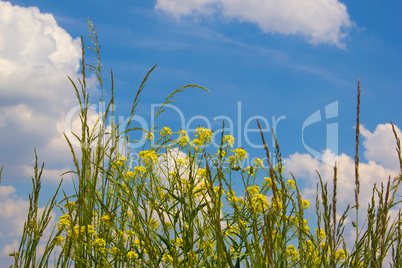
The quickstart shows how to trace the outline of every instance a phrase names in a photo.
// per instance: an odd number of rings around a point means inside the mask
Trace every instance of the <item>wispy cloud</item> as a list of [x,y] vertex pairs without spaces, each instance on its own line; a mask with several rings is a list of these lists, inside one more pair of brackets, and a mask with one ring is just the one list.
[[192,16],[196,18],[203,16],[222,16],[227,19],[235,19],[241,22],[250,22],[258,25],[264,33],[278,33],[286,35],[301,35],[307,38],[310,43],[314,45],[323,43],[335,45],[341,48],[346,48],[342,40],[346,36],[348,31],[354,24],[351,20],[347,10],[346,5],[336,0],[283,0],[279,1],[275,0],[255,0],[251,1],[237,0],[157,0],[155,9],[159,9],[169,13],[177,17],[188,16]]

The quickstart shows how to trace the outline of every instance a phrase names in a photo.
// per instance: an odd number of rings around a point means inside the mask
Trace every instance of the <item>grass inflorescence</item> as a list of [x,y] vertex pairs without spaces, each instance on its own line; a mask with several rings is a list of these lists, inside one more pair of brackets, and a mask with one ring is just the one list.
[[[394,267],[400,267],[402,247],[401,238],[401,210],[392,222],[388,213],[399,204],[397,193],[401,180],[401,175],[388,180],[387,185],[375,185],[367,213],[364,230],[358,222],[360,185],[358,148],[359,140],[360,80],[358,86],[355,171],[355,205],[337,215],[337,164],[334,168],[332,195],[328,191],[328,186],[318,172],[317,196],[316,201],[317,228],[311,229],[304,213],[310,209],[310,203],[302,197],[296,178],[286,180],[283,176],[283,165],[278,143],[275,138],[275,153],[269,152],[262,130],[261,136],[266,152],[267,164],[257,157],[251,166],[242,167],[242,163],[247,157],[247,152],[242,148],[234,148],[234,137],[222,131],[220,146],[215,152],[209,147],[213,134],[211,130],[198,127],[192,140],[184,129],[174,132],[168,127],[145,129],[131,127],[122,132],[113,120],[107,121],[114,105],[113,72],[110,73],[112,87],[110,100],[106,103],[103,96],[103,77],[98,36],[95,28],[89,21],[89,27],[94,64],[85,63],[85,46],[82,38],[82,50],[81,77],[77,83],[71,79],[80,107],[81,133],[72,133],[81,146],[77,150],[69,136],[64,135],[72,153],[74,170],[70,171],[74,178],[75,193],[69,196],[64,193],[61,201],[56,200],[60,186],[42,214],[38,214],[38,202],[42,170],[36,161],[29,211],[18,250],[10,254],[14,259],[13,267],[44,267],[51,263],[58,267],[300,267],[383,267],[387,254],[391,256]],[[86,87],[86,70],[95,73],[102,90],[101,102],[105,107],[94,127],[89,126],[88,113],[91,105]],[[144,132],[148,141],[140,152],[138,165],[133,166],[128,155],[119,150],[119,142],[129,142],[128,133]],[[49,238],[46,242],[44,251],[38,254],[37,247],[50,220],[50,213],[56,205],[60,209],[61,215]],[[356,222],[353,222],[356,233],[355,243],[349,249],[344,237],[345,223],[351,209],[356,210]],[[141,93],[155,65],[146,75],[135,95],[130,117],[134,117]],[[169,95],[155,116],[162,114],[164,105],[174,102],[174,96],[187,88],[197,88],[206,89],[196,85],[186,85]],[[238,194],[234,191],[234,181],[241,182],[244,191]],[[394,130],[401,168],[402,164],[400,141]],[[271,154],[276,156],[277,165],[271,163]]]

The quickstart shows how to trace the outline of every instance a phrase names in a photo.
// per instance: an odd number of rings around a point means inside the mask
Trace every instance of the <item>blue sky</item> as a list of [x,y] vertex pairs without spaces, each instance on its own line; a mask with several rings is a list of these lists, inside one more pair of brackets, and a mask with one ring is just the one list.
[[[23,223],[33,168],[33,147],[37,148],[40,161],[45,161],[44,189],[50,192],[56,187],[60,174],[71,167],[71,158],[62,137],[66,115],[76,104],[73,90],[65,75],[77,77],[80,55],[79,38],[81,34],[88,45],[87,18],[92,20],[99,34],[105,79],[112,67],[114,73],[118,115],[128,116],[134,95],[143,77],[153,65],[159,64],[150,78],[143,93],[138,115],[150,123],[151,108],[153,104],[161,103],[170,92],[185,84],[196,84],[206,87],[211,93],[193,88],[176,96],[176,106],[191,129],[209,122],[214,132],[221,128],[223,122],[215,117],[226,116],[233,121],[233,133],[239,145],[244,147],[252,157],[265,155],[263,149],[253,146],[261,144],[259,135],[251,133],[247,141],[243,129],[256,129],[255,120],[246,126],[247,121],[254,116],[267,119],[270,129],[276,124],[276,134],[288,169],[300,177],[307,195],[317,181],[315,169],[324,172],[329,182],[332,167],[324,162],[333,162],[338,159],[345,189],[351,190],[356,111],[357,78],[361,80],[361,121],[362,126],[361,165],[363,175],[367,175],[368,193],[372,183],[398,173],[394,138],[390,127],[390,119],[400,129],[402,124],[400,103],[402,99],[402,32],[402,1],[335,0],[315,1],[288,0],[284,1],[171,0],[144,1],[0,1],[0,163],[4,168],[0,190],[0,241],[0,257],[7,259],[5,251],[13,245],[19,234],[15,227]],[[170,127],[175,131],[183,127],[177,112],[169,108],[156,125]],[[313,124],[302,125],[318,110],[322,119]],[[95,84],[91,86],[92,100],[96,103],[99,92]],[[333,117],[326,119],[325,107],[332,104]],[[337,133],[327,134],[329,123],[338,128]],[[336,147],[327,148],[328,137],[337,143]],[[270,132],[266,132],[269,148],[273,149]],[[324,149],[331,149],[324,158],[318,159]],[[351,199],[345,193],[344,203]]]

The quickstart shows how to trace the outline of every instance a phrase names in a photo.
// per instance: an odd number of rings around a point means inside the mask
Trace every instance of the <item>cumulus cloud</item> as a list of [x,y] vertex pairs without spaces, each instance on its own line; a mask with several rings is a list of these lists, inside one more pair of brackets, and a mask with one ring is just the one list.
[[321,43],[332,44],[345,49],[345,45],[341,40],[346,36],[348,31],[354,24],[351,20],[347,10],[346,5],[336,0],[251,0],[247,1],[243,0],[157,0],[155,9],[159,9],[172,14],[177,17],[188,16],[193,16],[198,17],[204,15],[222,14],[226,19],[236,19],[242,22],[249,22],[258,25],[264,33],[278,33],[286,35],[302,35],[306,37],[310,43],[316,45]]
[[[74,91],[66,75],[75,78],[79,67],[79,62],[81,55],[80,42],[79,38],[73,39],[64,29],[60,28],[52,14],[41,13],[39,9],[35,7],[27,8],[13,5],[8,2],[0,1],[0,131],[2,135],[0,142],[1,153],[0,162],[4,166],[3,181],[20,179],[24,176],[27,180],[32,174],[33,158],[34,160],[33,147],[37,148],[39,159],[46,162],[46,174],[53,176],[60,171],[66,170],[71,161],[67,145],[62,134],[63,129],[58,126],[64,122],[65,113],[76,103]],[[59,175],[52,179],[58,181]]]
[[[362,125],[361,129],[361,133],[363,137],[363,144],[366,150],[364,152],[364,156],[367,160],[376,162],[378,164],[389,169],[397,170],[400,166],[397,152],[396,147],[396,139],[392,129],[392,124],[381,124],[376,127],[373,133],[372,133]],[[400,129],[395,125],[395,130],[399,139],[402,139],[402,134]]]
[[[362,152],[368,162],[363,162],[359,163],[359,172],[361,192],[360,198],[363,203],[367,204],[370,200],[374,183],[386,183],[389,177],[393,178],[400,173],[396,148],[395,138],[390,124],[379,124],[373,133],[361,125],[361,134],[363,138],[360,155]],[[317,171],[319,172],[324,182],[328,182],[329,185],[332,185],[334,170],[332,166],[325,163],[335,163],[337,160],[338,174],[338,195],[340,203],[345,205],[354,203],[355,173],[355,163],[354,156],[350,156],[343,154],[337,156],[329,150],[325,153],[326,159],[320,161],[309,154],[294,153],[285,159],[287,172],[292,172],[298,180],[306,184],[306,188],[315,188],[318,178]],[[398,135],[401,135],[399,128],[395,126]]]
[[[12,262],[12,260],[9,256],[10,253],[14,251],[18,251],[19,244],[19,240],[22,234],[24,224],[26,220],[29,207],[29,201],[18,197],[16,194],[16,189],[11,186],[0,186],[0,219],[2,223],[0,226],[0,239],[2,242],[0,245],[0,261]],[[52,218],[49,223],[50,228],[47,228],[43,235],[41,242],[38,247],[38,254],[43,254],[45,244],[51,233],[51,230],[55,223],[56,214],[52,211],[50,214]],[[40,218],[45,208],[40,206],[38,209],[38,218]]]
[[[368,205],[371,201],[374,184],[380,189],[382,183],[386,186],[389,178],[393,178],[400,174],[399,165],[392,160],[398,159],[395,148],[395,141],[390,124],[379,124],[373,133],[361,126],[361,132],[364,139],[361,150],[368,162],[359,162],[359,169],[360,190],[359,201],[360,207],[359,212],[360,224],[362,224],[366,218]],[[328,183],[328,192],[332,196],[334,168],[324,162],[322,162],[308,154],[295,153],[285,159],[286,167],[286,174],[293,174],[300,184],[304,185],[302,190],[304,198],[310,201],[313,208],[315,204],[316,192],[316,186],[319,181],[317,171],[319,172],[324,183]],[[324,160],[328,163],[334,163],[337,158],[337,204],[338,212],[342,213],[348,205],[355,206],[355,163],[354,156],[350,156],[343,154],[337,156],[333,153],[329,151],[325,154],[328,159]],[[347,222],[345,233],[346,237],[350,237],[347,241],[350,245],[354,242],[354,238],[352,225]],[[355,210],[349,211],[349,219],[354,221],[355,215]],[[393,221],[397,213],[397,209],[390,212]],[[400,130],[396,127],[397,131],[400,136]],[[398,194],[402,193],[400,188]]]

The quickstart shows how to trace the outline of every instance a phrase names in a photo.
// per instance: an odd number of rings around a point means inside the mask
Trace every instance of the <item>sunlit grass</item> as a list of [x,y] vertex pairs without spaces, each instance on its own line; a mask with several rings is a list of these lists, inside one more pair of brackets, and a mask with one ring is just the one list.
[[[38,213],[38,204],[43,166],[39,168],[37,158],[29,209],[19,249],[10,254],[14,259],[13,267],[45,267],[51,263],[58,267],[311,267],[382,267],[387,254],[392,256],[393,267],[402,267],[401,210],[395,220],[391,222],[389,214],[400,202],[396,193],[401,181],[401,175],[389,180],[387,185],[374,186],[372,201],[368,208],[365,229],[358,229],[363,225],[355,222],[356,238],[353,247],[348,249],[344,236],[345,222],[349,213],[359,213],[359,160],[358,156],[359,128],[356,131],[355,205],[341,212],[341,217],[337,216],[337,167],[334,168],[333,190],[330,194],[318,173],[316,216],[318,228],[311,229],[305,214],[306,210],[312,210],[308,201],[303,198],[295,177],[289,180],[284,179],[279,146],[276,142],[275,152],[270,152],[261,131],[262,142],[265,146],[267,163],[258,158],[249,166],[242,166],[248,155],[243,148],[234,148],[234,138],[222,132],[219,149],[210,146],[213,134],[209,129],[197,128],[194,137],[189,137],[185,130],[173,130],[166,126],[143,129],[131,127],[122,132],[118,131],[119,125],[108,119],[113,112],[114,99],[113,76],[111,71],[111,83],[110,100],[106,103],[103,96],[103,77],[100,59],[100,48],[96,31],[93,25],[89,23],[91,45],[90,50],[94,53],[95,64],[87,64],[84,57],[85,47],[82,40],[82,76],[77,83],[71,79],[80,107],[81,132],[73,135],[81,145],[78,150],[71,139],[65,136],[72,153],[75,194],[70,196],[64,194],[61,201],[57,201],[61,185],[42,213]],[[89,95],[86,89],[86,71],[95,72],[102,92],[101,102],[105,104],[105,110],[93,128],[88,124]],[[147,142],[139,153],[139,165],[133,165],[130,155],[118,150],[120,141],[131,142],[127,135],[138,132],[146,136]],[[37,247],[50,220],[50,213],[57,206],[62,215],[54,228],[43,253],[37,254]],[[145,76],[135,96],[130,117],[134,116],[140,95],[153,68]],[[187,88],[204,88],[194,85],[187,85],[173,92],[156,113],[156,117],[162,113],[164,105],[174,102],[173,96]],[[244,190],[238,194],[234,190],[234,181],[240,182]],[[359,127],[360,85],[358,86],[357,123]],[[395,131],[399,158],[402,167],[400,143]],[[271,156],[276,157],[276,166],[271,163]]]

